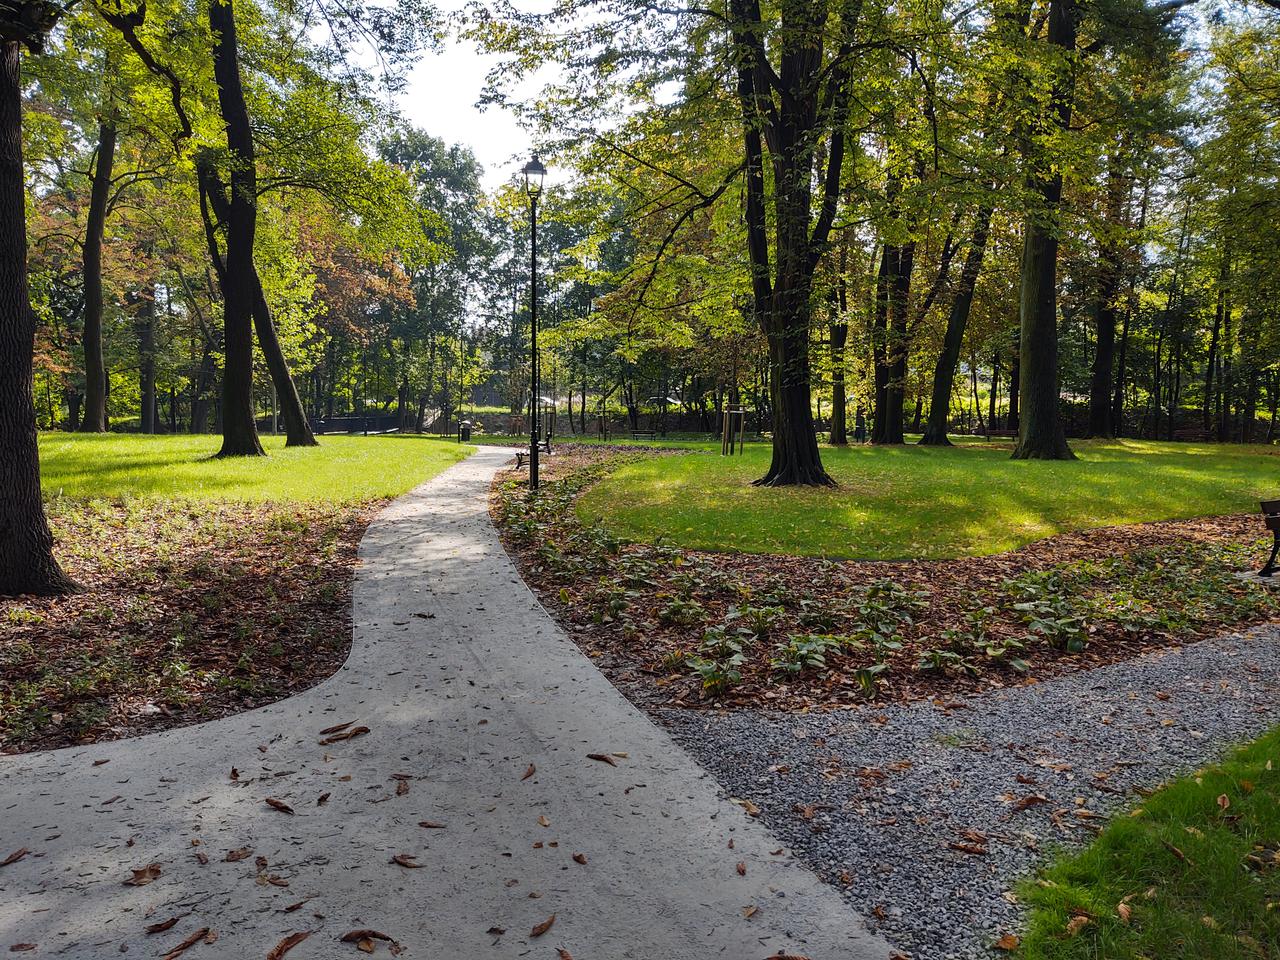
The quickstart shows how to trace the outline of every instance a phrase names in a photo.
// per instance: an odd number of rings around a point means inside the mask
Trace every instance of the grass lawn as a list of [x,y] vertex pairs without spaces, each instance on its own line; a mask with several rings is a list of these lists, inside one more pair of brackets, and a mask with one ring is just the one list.
[[1056,861],[1022,891],[1030,911],[1028,932],[1017,955],[1028,960],[1134,960],[1183,957],[1210,960],[1254,960],[1280,957],[1280,730],[1275,730],[1242,749],[1223,763],[1167,786],[1127,816],[1118,816],[1086,850]]
[[318,448],[284,448],[284,437],[262,437],[270,457],[213,459],[222,440],[212,435],[145,436],[141,435],[44,433],[40,438],[42,485],[46,495],[79,499],[129,497],[256,501],[268,500],[349,503],[367,502],[404,493],[464,457],[472,448],[447,440],[391,435],[372,437],[324,436]]
[[893,447],[825,448],[821,456],[840,489],[755,488],[750,482],[765,472],[771,455],[767,445],[748,445],[744,456],[723,459],[716,449],[686,456],[658,457],[627,465],[583,495],[579,508],[585,517],[602,519],[613,531],[630,538],[651,541],[661,537],[686,548],[866,559],[940,559],[1002,552],[1057,533],[1085,528],[1257,510],[1259,497],[1280,495],[1280,447],[1118,441],[1073,443],[1079,459],[1072,462],[1010,461],[1008,445],[970,443],[951,448]]

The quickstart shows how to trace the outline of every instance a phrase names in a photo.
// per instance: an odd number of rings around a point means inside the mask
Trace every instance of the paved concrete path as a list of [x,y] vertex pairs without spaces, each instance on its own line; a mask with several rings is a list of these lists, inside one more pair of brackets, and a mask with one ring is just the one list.
[[[19,942],[37,945],[31,956],[163,957],[203,927],[214,932],[182,953],[183,959],[265,957],[285,936],[311,932],[288,959],[363,956],[340,936],[363,927],[387,934],[411,957],[557,959],[560,947],[577,960],[700,960],[712,957],[755,960],[783,952],[824,960],[885,960],[893,951],[870,934],[837,895],[800,866],[762,826],[719,795],[716,783],[661,731],[625,701],[553,623],[518,577],[487,517],[487,485],[510,451],[484,449],[383,510],[364,538],[354,593],[355,643],[348,663],[323,685],[278,704],[200,726],[124,741],[0,760],[0,861],[23,847],[30,852],[0,870],[0,954]],[[322,730],[349,721],[369,732],[322,746]],[[159,874],[142,886],[123,883],[153,863]],[[174,918],[173,927],[150,935],[144,928]],[[539,937],[532,931],[554,914],[554,924]],[[390,944],[376,940],[376,955],[389,955]]]

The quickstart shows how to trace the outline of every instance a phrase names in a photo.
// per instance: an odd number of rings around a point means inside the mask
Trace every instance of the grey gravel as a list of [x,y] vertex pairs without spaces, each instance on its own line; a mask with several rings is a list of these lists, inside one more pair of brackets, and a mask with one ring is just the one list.
[[[729,795],[758,805],[763,821],[822,877],[837,886],[879,932],[920,960],[964,960],[991,956],[990,945],[1004,933],[1017,932],[1023,919],[1011,889],[1054,849],[1086,843],[1111,813],[1134,804],[1138,792],[1194,769],[1275,724],[1280,684],[1280,626],[1271,625],[1056,679],[976,697],[795,716],[745,711],[715,714],[664,711],[657,716],[679,742],[716,776]],[[950,843],[987,848],[986,854],[963,852]]]

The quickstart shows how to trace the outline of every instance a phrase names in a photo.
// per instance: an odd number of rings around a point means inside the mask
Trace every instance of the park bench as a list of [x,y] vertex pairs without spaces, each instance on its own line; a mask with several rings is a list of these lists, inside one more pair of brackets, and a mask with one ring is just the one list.
[[[529,450],[518,450],[515,455],[516,457],[516,463],[515,470],[523,469],[529,457]],[[540,449],[550,455],[552,451],[551,448],[551,438],[548,436],[541,440],[538,445]]]
[[632,430],[631,435],[632,439],[638,441],[653,441],[656,437],[656,432],[651,430],[646,431],[640,430]]
[[1269,559],[1258,575],[1262,577],[1271,577],[1277,572],[1277,558],[1280,553],[1280,500],[1270,500],[1261,502],[1261,508],[1266,527],[1273,533],[1273,547]]

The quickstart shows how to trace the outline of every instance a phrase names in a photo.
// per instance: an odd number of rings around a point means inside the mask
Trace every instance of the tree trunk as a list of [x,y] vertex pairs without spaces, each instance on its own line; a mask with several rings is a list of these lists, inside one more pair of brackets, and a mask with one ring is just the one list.
[[35,317],[30,304],[27,274],[25,220],[25,178],[22,155],[20,47],[16,41],[0,39],[0,596],[55,595],[73,591],[76,585],[64,574],[53,555],[53,541],[42,503],[33,386]]
[[253,287],[253,319],[259,345],[262,350],[277,395],[280,413],[284,421],[286,432],[286,447],[318,445],[308,419],[295,383],[282,350],[274,323],[255,266],[252,277]]
[[83,345],[85,361],[85,395],[83,419],[79,429],[84,432],[104,432],[106,428],[106,374],[103,356],[102,322],[103,318],[102,245],[113,169],[117,132],[114,120],[107,117],[100,123],[97,155],[92,179],[85,240],[82,253],[84,314]]
[[847,428],[847,405],[845,371],[845,355],[848,333],[848,324],[841,303],[843,291],[832,296],[833,316],[829,328],[832,370],[832,412],[829,442],[834,446],[844,446],[848,445]]
[[1006,423],[1006,430],[1016,431],[1020,430],[1020,412],[1019,408],[1020,396],[1020,342],[1015,336],[1012,352],[1010,356],[1009,391],[1009,399]]
[[143,434],[154,434],[156,430],[155,351],[154,341],[155,327],[155,286],[151,287],[137,295],[137,316],[135,326],[138,340],[140,405],[140,429]]
[[1116,434],[1112,414],[1112,393],[1114,381],[1115,347],[1118,306],[1122,277],[1122,240],[1109,231],[1123,229],[1125,182],[1119,156],[1113,154],[1109,165],[1103,229],[1109,230],[1100,246],[1098,289],[1094,309],[1096,329],[1096,350],[1091,374],[1088,437],[1111,439]]
[[[1058,362],[1057,289],[1058,224],[1062,191],[1062,174],[1043,157],[1036,157],[1031,163],[1030,187],[1039,198],[1041,209],[1031,211],[1026,218],[1021,274],[1020,307],[1020,336],[1021,416],[1018,442],[1012,455],[1014,459],[1075,459],[1066,440],[1061,418]],[[1047,42],[1070,56],[1075,54],[1078,10],[1075,0],[1050,0]],[[1045,122],[1063,131],[1070,126],[1074,88],[1073,65],[1069,60],[1058,67]]]
[[970,239],[970,244],[949,311],[943,347],[935,367],[928,420],[920,443],[926,445],[951,445],[946,434],[955,373],[974,296],[977,280],[983,263],[993,209],[991,205],[985,203],[978,211]]
[[227,205],[224,298],[224,361],[221,408],[223,444],[218,456],[263,455],[254,417],[253,374],[253,310],[257,287],[253,261],[253,248],[256,229],[256,170],[251,128],[241,82],[233,0],[215,0],[209,4],[209,24],[215,38],[213,60],[221,117],[224,125],[232,167],[229,178],[230,192]]

